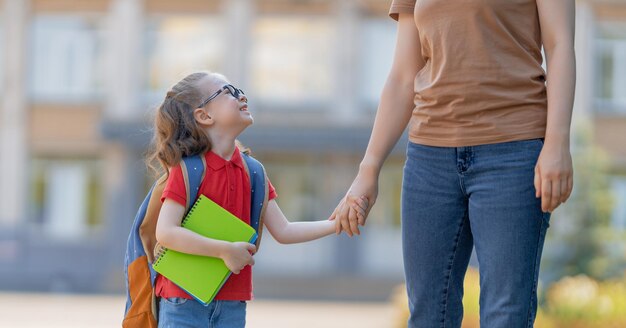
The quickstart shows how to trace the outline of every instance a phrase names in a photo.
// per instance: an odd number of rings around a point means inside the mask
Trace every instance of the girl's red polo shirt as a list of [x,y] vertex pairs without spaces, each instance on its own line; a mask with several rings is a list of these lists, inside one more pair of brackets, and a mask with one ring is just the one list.
[[[246,172],[239,149],[236,148],[230,161],[224,159],[209,150],[205,156],[207,165],[205,177],[200,186],[200,193],[205,195],[243,221],[249,224],[250,220],[251,188],[249,178]],[[239,300],[244,301],[252,299],[252,271],[250,266],[246,266],[238,275],[232,274],[215,297],[216,300]],[[162,203],[167,197],[186,207],[186,192],[180,164],[172,169],[161,198]],[[158,274],[156,281],[156,295],[160,297],[178,297],[193,299],[190,295],[166,278]],[[277,195],[274,188],[268,178],[269,190],[269,200],[274,199]]]

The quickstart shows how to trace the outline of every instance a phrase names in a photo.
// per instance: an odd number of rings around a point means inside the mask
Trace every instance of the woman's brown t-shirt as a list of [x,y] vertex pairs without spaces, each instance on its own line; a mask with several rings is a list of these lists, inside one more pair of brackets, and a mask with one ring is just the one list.
[[392,18],[397,19],[399,13],[413,13],[421,44],[421,52],[426,64],[417,74],[415,80],[415,106],[409,127],[409,137],[412,142],[431,146],[456,147],[495,143],[544,137],[547,117],[547,101],[544,71],[542,67],[541,38],[538,14],[535,0],[466,0],[448,1],[426,0],[393,0],[389,13]]

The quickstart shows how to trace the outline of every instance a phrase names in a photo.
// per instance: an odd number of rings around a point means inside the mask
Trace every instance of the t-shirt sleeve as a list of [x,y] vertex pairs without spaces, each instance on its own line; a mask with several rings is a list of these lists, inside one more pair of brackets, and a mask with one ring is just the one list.
[[171,199],[186,207],[186,190],[180,164],[173,167],[170,171],[169,176],[162,194],[161,199],[161,203],[167,198]]
[[268,197],[268,201],[276,198],[277,196],[277,194],[274,187],[268,177],[267,181],[268,185],[268,190],[269,194]]
[[393,19],[397,21],[400,13],[408,13],[412,14],[414,11],[416,0],[393,0],[389,11],[389,16]]

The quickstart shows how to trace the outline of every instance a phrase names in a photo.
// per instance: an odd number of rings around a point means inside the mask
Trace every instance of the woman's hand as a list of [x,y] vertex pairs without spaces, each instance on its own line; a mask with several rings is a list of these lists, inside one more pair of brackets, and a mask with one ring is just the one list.
[[221,257],[224,261],[229,270],[235,274],[239,274],[242,269],[247,265],[254,265],[254,260],[252,254],[256,252],[256,246],[252,244],[245,242],[233,242],[228,245],[225,250],[223,255]]
[[535,179],[536,197],[542,197],[542,210],[547,213],[552,211],[569,198],[573,187],[573,176],[572,161],[569,149],[569,139],[576,78],[576,63],[574,50],[575,14],[575,0],[537,0],[537,7],[541,29],[541,37],[546,58],[547,74],[547,119],[545,136],[545,143],[538,160],[535,170]]
[[362,167],[345,196],[336,207],[329,219],[336,221],[335,226],[335,231],[337,235],[343,231],[351,237],[355,234],[360,235],[358,225],[364,225],[368,215],[377,198],[378,188],[378,170],[372,170]]
[[563,141],[556,141],[552,142],[547,138],[539,157],[535,169],[535,175],[534,182],[537,198],[541,197],[542,211],[547,212],[553,212],[560,204],[565,202],[569,197],[573,188],[573,172],[571,155],[569,149],[569,143],[567,140]]

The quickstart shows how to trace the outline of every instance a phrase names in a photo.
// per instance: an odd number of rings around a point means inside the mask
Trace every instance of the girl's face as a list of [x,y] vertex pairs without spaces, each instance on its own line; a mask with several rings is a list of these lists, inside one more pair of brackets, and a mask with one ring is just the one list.
[[199,86],[206,89],[206,98],[203,102],[202,108],[212,120],[211,126],[218,127],[220,129],[231,130],[237,134],[243,131],[245,128],[253,123],[252,114],[248,111],[247,98],[240,89],[233,86],[227,81],[220,78],[207,78],[207,81],[203,81]]

